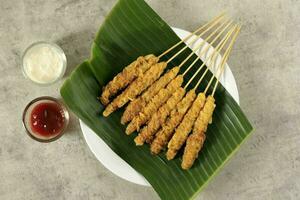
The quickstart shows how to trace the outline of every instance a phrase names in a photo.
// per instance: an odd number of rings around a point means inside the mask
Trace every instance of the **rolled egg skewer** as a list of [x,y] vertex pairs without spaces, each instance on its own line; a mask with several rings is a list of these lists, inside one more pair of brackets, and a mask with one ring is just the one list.
[[114,77],[112,81],[110,81],[107,85],[103,87],[101,97],[100,95],[100,100],[102,104],[106,106],[110,102],[110,98],[117,94],[118,92],[124,88],[140,75],[144,73],[146,71],[154,64],[158,62],[159,58],[151,54],[144,57],[142,56],[138,57],[137,60],[134,61],[126,67],[118,74]]
[[[222,60],[220,69],[212,94],[208,96],[204,106],[199,115],[196,121],[193,129],[193,133],[188,137],[184,151],[181,167],[186,170],[192,167],[193,164],[204,144],[206,137],[205,133],[209,124],[212,122],[212,117],[215,107],[215,103],[214,94],[218,85],[220,76],[224,70],[224,66],[227,60],[232,49],[234,43],[240,30],[240,27],[237,27],[235,34]],[[214,77],[212,77],[210,81],[211,83]],[[209,88],[206,88],[206,92],[207,90]]]
[[[174,134],[168,144],[168,149],[166,155],[168,160],[170,160],[174,158],[179,150],[185,142],[189,134],[192,130],[194,124],[201,110],[204,105],[206,98],[205,94],[206,90],[205,92],[199,93],[196,99],[191,107],[184,117],[182,121],[176,129]],[[223,39],[224,39],[221,46],[220,45],[220,50],[222,49],[229,39],[236,28],[237,27],[232,27],[234,28],[231,28]],[[213,62],[215,62],[218,50],[215,50],[212,55],[211,55],[213,59],[210,60]],[[210,82],[207,87],[207,88],[210,86],[211,82]]]
[[161,62],[151,66],[149,70],[148,70],[141,76],[140,76],[136,79],[118,96],[109,104],[108,104],[103,113],[103,116],[107,117],[108,116],[113,112],[125,105],[127,102],[134,99],[140,94],[148,87],[156,81],[160,76],[163,72],[167,66],[167,62]]
[[[216,17],[212,20],[204,25],[198,28],[197,30],[190,34],[185,38],[164,52],[159,56],[157,57],[151,54],[146,56],[141,56],[134,61],[126,67],[118,74],[114,77],[112,81],[110,81],[107,85],[103,87],[101,96],[99,98],[102,104],[106,106],[110,103],[110,98],[116,95],[119,91],[123,89],[139,76],[141,75],[150,68],[150,67],[158,62],[160,58],[178,46],[182,43],[185,42],[190,39],[193,35],[198,34],[196,33],[203,30],[201,29],[206,29],[208,30],[217,23],[224,18],[225,13],[222,13],[222,14]],[[198,38],[196,37],[191,43]]]
[[121,118],[121,123],[123,124],[127,123],[133,119],[146,105],[152,98],[154,96],[163,88],[173,79],[175,78],[179,71],[179,67],[175,67],[173,68],[167,72],[159,79],[152,85],[140,96],[129,103],[124,112]]
[[175,109],[172,110],[169,117],[166,121],[165,124],[163,124],[161,129],[157,132],[150,146],[150,150],[152,154],[158,154],[167,144],[171,137],[174,130],[178,125],[180,123],[186,112],[192,104],[194,100],[196,97],[196,93],[194,89],[187,92],[187,93],[185,97],[176,105]]
[[[186,92],[184,88],[179,88],[167,101],[167,102],[160,107],[152,116],[145,127],[144,127],[135,139],[136,146],[137,145],[143,145],[145,141],[150,142],[151,142],[153,137],[169,115],[171,111],[181,99],[182,99]],[[193,51],[194,54],[197,49],[198,49],[208,40],[221,28],[223,28],[221,32],[215,37],[211,43],[212,44],[214,44],[217,40],[227,28],[231,25],[232,21],[227,22],[229,23],[224,23],[219,27],[197,46]],[[186,70],[183,74],[184,75],[187,73],[196,62],[199,58],[201,56],[206,53],[209,49],[210,45],[209,45],[202,49],[199,56],[194,61]],[[193,77],[188,83],[185,87],[186,88],[196,76],[204,66],[204,64],[202,64]],[[188,59],[192,54],[190,54],[180,65],[179,67],[183,65]],[[222,45],[223,40],[217,45],[217,49],[218,48]]]
[[[171,111],[170,117],[167,119],[166,124],[163,124],[161,129],[157,132],[155,137],[151,144],[151,148],[150,149],[152,154],[158,154],[166,145],[169,141],[173,134],[176,127],[179,125],[187,111],[189,109],[193,102],[196,97],[195,89],[198,87],[201,82],[208,71],[208,67],[201,77],[196,85],[193,90],[189,91],[182,101],[177,105],[173,111]],[[188,85],[190,84],[192,80],[196,77],[197,73],[201,70],[210,59],[215,59],[217,54],[215,52],[216,52],[222,49],[226,43],[227,39],[232,33],[234,29],[235,28],[231,28],[219,43],[216,47],[215,50],[206,60],[197,71],[187,84]],[[193,64],[192,62],[192,65],[188,67],[187,71]],[[197,61],[195,59],[194,63]]]
[[161,89],[151,100],[147,105],[147,106],[143,108],[141,112],[136,116],[133,119],[128,125],[126,129],[126,134],[128,135],[132,133],[137,130],[138,131],[142,125],[146,123],[150,117],[162,104],[166,102],[173,93],[180,87],[183,82],[183,75],[179,75],[169,83],[166,88]]
[[[179,66],[174,68],[167,73],[159,79],[151,86],[139,97],[134,99],[129,103],[124,112],[121,119],[121,124],[125,124],[131,121],[141,110],[151,99],[154,95],[158,93],[158,91],[166,86],[178,73],[180,69],[192,55],[202,47],[208,39],[209,39],[221,28],[226,24],[225,28],[231,24],[233,22],[223,21],[222,23],[223,17],[225,16],[221,15],[221,17],[217,18],[215,19],[217,20],[212,20],[211,24],[206,28],[204,24],[201,28],[205,27],[206,29],[199,35],[189,42],[191,44],[195,42],[197,40],[208,31],[216,26],[218,22],[222,22],[206,39],[202,41],[193,49],[193,53],[190,54]],[[167,63],[171,62],[171,61],[187,48],[189,47],[187,46],[183,48],[168,60]],[[205,50],[201,50],[200,54],[202,55],[203,54],[207,52],[208,48],[208,46]],[[170,52],[168,50],[162,54],[161,55],[161,56],[165,54],[166,52]],[[189,35],[186,39],[190,36],[192,36],[193,35]],[[174,45],[171,49],[177,45]],[[224,31],[224,27],[223,30],[221,31]],[[215,41],[217,38],[216,36]],[[181,43],[180,41],[178,44]]]

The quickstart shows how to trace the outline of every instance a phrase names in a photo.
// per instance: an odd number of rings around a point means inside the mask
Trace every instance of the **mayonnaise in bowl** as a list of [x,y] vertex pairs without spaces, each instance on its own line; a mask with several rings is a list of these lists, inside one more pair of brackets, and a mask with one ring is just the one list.
[[26,50],[22,58],[23,70],[24,75],[35,83],[45,85],[51,84],[62,78],[65,72],[66,68],[66,57],[63,51],[60,47],[55,44],[50,43],[46,42],[38,42],[29,46]]

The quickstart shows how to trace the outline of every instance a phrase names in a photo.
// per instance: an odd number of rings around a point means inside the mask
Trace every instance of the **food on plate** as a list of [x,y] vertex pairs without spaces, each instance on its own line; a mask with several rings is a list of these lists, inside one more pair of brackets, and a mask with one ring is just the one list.
[[154,135],[157,131],[165,122],[166,118],[167,118],[171,111],[183,97],[185,94],[185,89],[181,87],[180,86],[172,95],[167,101],[166,103],[159,108],[157,112],[154,113],[146,126],[145,126],[134,140],[137,146],[138,145],[143,145],[146,140],[148,144],[151,142]]
[[[240,26],[236,26],[235,33],[228,47],[225,52],[220,65],[219,69],[219,73],[211,95],[209,95],[206,99],[206,100],[205,104],[203,108],[200,112],[198,117],[195,123],[193,132],[188,138],[186,142],[186,146],[184,151],[183,158],[181,165],[182,169],[188,170],[187,169],[191,168],[195,160],[198,156],[198,154],[202,147],[206,138],[205,133],[207,129],[208,124],[212,123],[212,119],[214,110],[216,106],[215,103],[214,95],[219,82],[220,75],[223,73],[225,64],[227,60],[232,49],[234,43],[240,31]],[[210,80],[208,85],[205,90],[205,92],[206,92],[212,81],[214,77],[214,75]]]
[[133,119],[128,125],[126,129],[126,134],[128,135],[132,133],[137,130],[138,132],[140,128],[140,127],[148,121],[153,113],[162,105],[166,102],[169,98],[181,85],[183,81],[183,75],[179,75],[169,83],[166,88],[161,89],[158,93],[158,94],[154,96],[151,100],[142,110],[137,116],[133,118]]
[[199,113],[205,102],[205,95],[204,93],[200,93],[196,98],[191,107],[188,111],[184,117],[182,121],[176,129],[174,134],[168,144],[168,148],[167,153],[166,155],[168,160],[169,160],[173,159],[186,140],[188,135],[192,129],[193,126],[196,119],[199,114]]
[[187,111],[192,104],[194,100],[196,97],[196,93],[194,89],[190,90],[182,100],[181,102],[176,105],[175,109],[172,110],[170,116],[160,130],[159,130],[151,144],[150,149],[152,154],[158,154],[168,143],[175,129],[179,124]]
[[[203,146],[206,137],[205,134],[208,124],[212,122],[212,117],[215,106],[214,94],[218,84],[220,75],[223,73],[224,66],[240,29],[239,25],[233,25],[231,20],[225,20],[204,40],[197,45],[181,63],[180,65],[172,68],[168,71],[164,72],[170,62],[187,48],[186,46],[172,56],[169,60],[158,62],[164,54],[169,53],[171,49],[182,42],[178,43],[157,57],[151,54],[144,57],[142,56],[128,66],[104,87],[100,100],[106,107],[103,113],[105,117],[128,103],[121,119],[122,124],[128,123],[125,131],[128,136],[137,130],[138,134],[135,138],[134,141],[137,146],[141,146],[146,142],[150,144],[150,150],[153,155],[158,154],[167,146],[166,156],[168,160],[173,160],[181,148],[186,144],[181,165],[182,169],[187,169],[191,168],[200,151]],[[202,46],[206,42],[217,33],[220,28],[221,32],[214,37],[211,43],[218,41],[216,48],[205,59],[195,72],[191,70],[200,58],[196,57],[186,69],[183,73],[179,73],[181,68]],[[196,90],[208,72],[210,66],[215,66],[218,54],[227,45],[224,55],[221,60],[217,65],[218,76],[211,95],[207,96],[206,95],[216,75],[211,75],[210,81],[207,83],[204,91],[197,94]],[[194,74],[183,87],[184,77],[190,70]],[[199,51],[201,56],[209,52],[209,45]],[[198,79],[192,90],[187,90],[188,86],[195,80],[193,79]],[[204,32],[215,26],[218,22],[214,22]],[[114,97],[119,91],[121,93],[110,102],[110,98]],[[202,69],[207,65],[206,69],[202,73]],[[222,40],[218,40],[223,35]]]
[[107,85],[103,87],[101,97],[100,95],[100,100],[102,104],[106,106],[110,102],[110,98],[115,95],[129,84],[136,78],[140,75],[143,75],[144,72],[150,68],[150,67],[158,62],[158,58],[156,57],[152,54],[151,54],[144,57],[142,56],[138,57],[137,60],[133,61],[133,62],[123,69],[123,71],[118,74],[114,77],[112,81],[110,81]]
[[163,88],[172,80],[175,78],[179,71],[179,67],[175,67],[173,68],[167,72],[152,85],[139,97],[130,102],[126,108],[123,114],[121,119],[121,123],[123,124],[127,123],[133,119],[152,98],[155,95]]
[[105,117],[109,116],[110,114],[123,106],[129,101],[133,100],[147,88],[157,80],[163,72],[166,67],[167,67],[167,63],[165,62],[161,62],[151,66],[145,73],[141,75],[132,82],[126,89],[109,104],[108,104],[103,113]]
[[186,145],[184,151],[181,167],[184,169],[189,169],[193,164],[198,155],[198,153],[201,149],[204,143],[206,137],[205,134],[208,124],[212,122],[212,115],[215,108],[215,100],[213,96],[208,96],[204,105],[203,109],[201,110],[199,115],[194,125],[193,132],[188,138],[186,142]]

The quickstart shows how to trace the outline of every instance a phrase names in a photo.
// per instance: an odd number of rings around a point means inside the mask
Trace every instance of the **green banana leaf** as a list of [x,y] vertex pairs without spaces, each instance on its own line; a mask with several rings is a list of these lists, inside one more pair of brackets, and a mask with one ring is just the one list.
[[[148,145],[136,147],[133,140],[135,134],[128,137],[125,133],[125,126],[120,124],[121,110],[114,113],[106,119],[102,115],[103,107],[97,98],[101,92],[101,88],[128,64],[141,55],[152,53],[158,55],[165,50],[180,40],[167,24],[142,0],[119,0],[105,20],[96,36],[92,48],[91,58],[77,67],[61,88],[61,94],[67,106],[102,139],[123,159],[136,170],[144,176],[162,199],[193,199],[208,182],[224,165],[251,133],[253,128],[238,105],[225,89],[219,84],[215,97],[217,106],[213,118],[213,122],[208,128],[206,141],[204,147],[194,165],[189,171],[181,170],[181,155],[171,161],[167,161],[163,152],[158,156],[151,156]],[[192,51],[188,49],[168,66],[176,66]],[[212,73],[208,73],[199,91],[204,89]],[[189,79],[194,72],[192,71],[185,77],[185,81]],[[173,55],[173,51],[167,56],[162,59],[163,60]],[[200,66],[201,60],[196,65]]]

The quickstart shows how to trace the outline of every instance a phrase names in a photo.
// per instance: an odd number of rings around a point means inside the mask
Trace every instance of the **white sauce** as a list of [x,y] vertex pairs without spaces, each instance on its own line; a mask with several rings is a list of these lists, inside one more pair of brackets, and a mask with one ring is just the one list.
[[31,79],[32,81],[43,84],[53,82],[59,78],[60,78],[61,74],[64,73],[64,62],[63,58],[61,54],[57,49],[56,47],[46,43],[41,43],[31,47],[26,53],[23,58],[23,63],[24,71],[27,77]]

